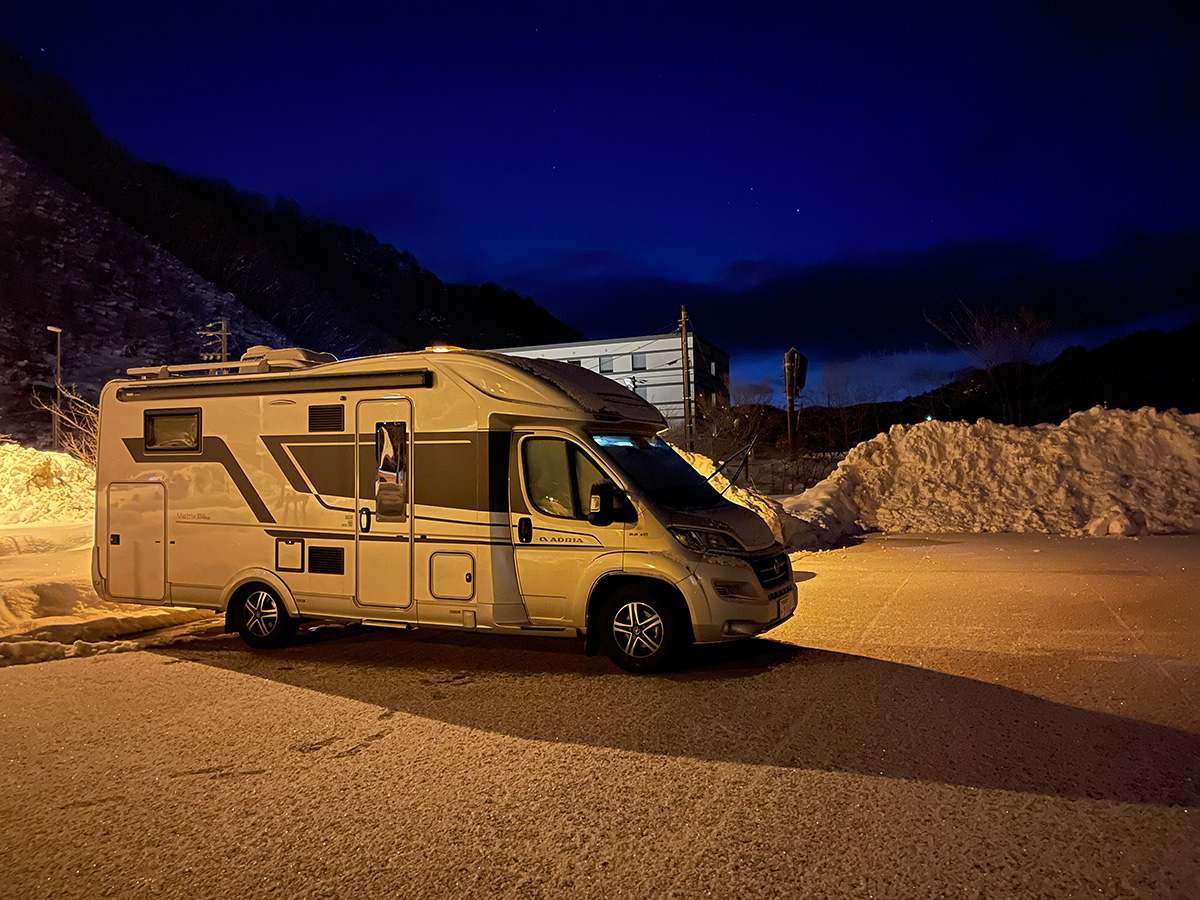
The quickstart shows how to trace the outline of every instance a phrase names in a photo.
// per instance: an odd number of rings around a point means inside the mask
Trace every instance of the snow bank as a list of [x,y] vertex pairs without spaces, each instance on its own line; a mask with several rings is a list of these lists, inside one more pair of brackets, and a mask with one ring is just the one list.
[[975,423],[933,422],[897,427],[855,447],[829,478],[804,493],[784,501],[783,508],[802,523],[793,531],[793,547],[828,546],[846,535],[869,529],[896,532],[1039,532],[1078,536],[1132,535],[1200,530],[1200,416],[1144,409],[1133,412],[1096,408],[1073,415],[1059,426],[1012,427],[981,420]]
[[[0,666],[91,655],[145,647],[168,638],[150,632],[212,618],[212,611],[186,608],[119,604],[99,599],[89,579],[93,539],[94,473],[88,466],[65,454],[28,449],[12,443],[0,444]],[[143,635],[133,640],[118,640],[131,635]]]
[[35,584],[0,584],[0,666],[81,656],[139,648],[145,642],[113,640],[121,637],[188,623],[213,616],[211,611],[173,607],[153,607],[112,603],[100,600],[87,581],[64,581]]
[[38,522],[47,520],[70,521],[86,520],[93,516],[95,473],[85,464],[64,453],[37,450],[10,443],[0,443],[0,525]]
[[[211,618],[215,615],[211,611],[179,608],[135,608],[134,612],[120,616],[112,616],[81,622],[42,622],[34,633],[0,638],[0,667],[142,649],[178,640],[178,634],[161,634],[160,629]],[[117,637],[151,632],[156,632],[139,639],[127,640],[112,640]]]

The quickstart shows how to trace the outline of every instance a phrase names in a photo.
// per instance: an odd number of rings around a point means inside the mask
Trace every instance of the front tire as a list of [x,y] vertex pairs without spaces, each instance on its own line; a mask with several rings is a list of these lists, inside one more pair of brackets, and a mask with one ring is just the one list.
[[618,589],[604,604],[601,620],[606,653],[615,664],[628,671],[640,673],[665,671],[676,664],[684,648],[690,643],[691,634],[685,617],[663,592],[643,587],[630,585]]
[[239,598],[236,612],[237,630],[244,642],[257,649],[273,649],[286,645],[296,633],[298,621],[288,613],[279,596],[271,589],[263,585],[254,585]]

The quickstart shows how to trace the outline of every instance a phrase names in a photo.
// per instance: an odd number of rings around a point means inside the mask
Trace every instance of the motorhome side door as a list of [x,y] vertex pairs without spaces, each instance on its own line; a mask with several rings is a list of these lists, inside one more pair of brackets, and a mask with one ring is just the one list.
[[624,527],[619,521],[603,527],[588,523],[587,514],[592,485],[609,477],[580,442],[556,434],[516,433],[514,437],[517,479],[510,487],[510,522],[518,582],[529,620],[535,624],[571,623],[571,616],[582,609],[580,593],[586,591],[597,566],[620,570],[624,546]]
[[408,399],[361,400],[356,411],[356,536],[356,598],[360,605],[406,609],[413,606],[412,575],[412,405]]

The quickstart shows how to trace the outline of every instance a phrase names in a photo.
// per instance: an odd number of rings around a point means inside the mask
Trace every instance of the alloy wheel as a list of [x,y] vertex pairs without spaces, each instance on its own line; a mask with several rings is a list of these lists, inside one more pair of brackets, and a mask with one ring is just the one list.
[[613,618],[613,636],[619,649],[628,656],[639,659],[643,659],[653,655],[662,646],[664,635],[664,623],[658,612],[649,604],[637,600],[625,604],[619,608]]
[[245,626],[252,634],[264,638],[270,636],[275,629],[279,618],[279,609],[276,599],[266,591],[258,590],[248,596],[244,604]]

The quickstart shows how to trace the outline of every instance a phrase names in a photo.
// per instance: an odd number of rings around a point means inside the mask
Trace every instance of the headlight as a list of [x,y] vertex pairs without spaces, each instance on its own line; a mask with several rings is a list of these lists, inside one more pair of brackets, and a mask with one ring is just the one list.
[[686,547],[696,552],[723,551],[744,552],[744,548],[733,538],[721,532],[674,527],[669,530],[675,538]]

